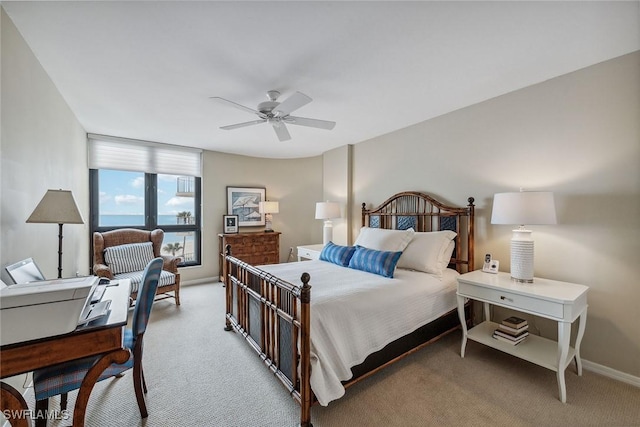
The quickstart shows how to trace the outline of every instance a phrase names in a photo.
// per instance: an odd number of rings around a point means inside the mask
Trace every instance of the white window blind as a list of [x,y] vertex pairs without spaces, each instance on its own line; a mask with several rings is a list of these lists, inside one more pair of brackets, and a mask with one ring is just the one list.
[[159,174],[183,175],[200,177],[202,168],[202,150],[166,144],[100,135],[88,134],[88,163],[90,169],[108,169],[134,171]]

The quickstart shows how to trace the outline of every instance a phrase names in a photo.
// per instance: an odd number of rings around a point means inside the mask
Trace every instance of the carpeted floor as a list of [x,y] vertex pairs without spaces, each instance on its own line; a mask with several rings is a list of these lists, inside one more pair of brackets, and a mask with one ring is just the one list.
[[[585,371],[582,377],[577,376],[572,364],[566,372],[567,404],[559,402],[555,373],[473,342],[468,342],[466,358],[459,357],[460,332],[455,332],[348,389],[345,396],[326,407],[315,406],[312,410],[312,422],[316,427],[365,426],[640,426],[640,389]],[[182,287],[180,308],[168,300],[155,303],[145,339],[144,367],[149,391],[147,397],[149,416],[145,421],[140,419],[130,375],[98,383],[92,392],[87,413],[87,426],[198,426],[202,427],[261,426],[296,426],[299,420],[299,407],[241,337],[234,333],[224,331],[224,289],[220,283]],[[69,420],[48,423],[54,427],[70,425]],[[57,398],[50,403],[51,410],[59,407]],[[75,394],[71,392],[69,406],[73,407]]]

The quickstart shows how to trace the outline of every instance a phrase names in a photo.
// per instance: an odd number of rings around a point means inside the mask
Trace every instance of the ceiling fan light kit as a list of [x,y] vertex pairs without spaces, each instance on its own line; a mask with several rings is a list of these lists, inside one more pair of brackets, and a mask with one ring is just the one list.
[[290,124],[311,127],[328,130],[332,130],[335,126],[335,122],[323,120],[291,116],[290,113],[306,105],[312,101],[312,98],[300,92],[296,92],[281,102],[277,101],[281,92],[274,90],[267,91],[267,100],[258,104],[257,109],[253,109],[220,97],[212,97],[210,98],[246,112],[250,112],[255,114],[261,119],[230,125],[222,126],[221,129],[226,130],[231,130],[263,123],[270,123],[280,141],[290,140],[291,137],[285,124]]

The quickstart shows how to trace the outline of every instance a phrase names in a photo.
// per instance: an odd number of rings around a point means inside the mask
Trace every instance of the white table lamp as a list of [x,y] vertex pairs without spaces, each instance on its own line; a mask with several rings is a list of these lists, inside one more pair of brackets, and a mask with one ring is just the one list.
[[331,219],[335,218],[339,218],[341,216],[340,209],[340,205],[336,202],[317,202],[316,204],[315,219],[324,219],[323,238],[323,245],[325,245],[332,240],[332,223]]
[[265,232],[273,232],[272,225],[272,213],[279,213],[279,202],[273,201],[264,201],[259,203],[259,213],[265,214]]
[[513,230],[513,235],[511,241],[511,278],[519,282],[532,283],[534,275],[534,242],[531,235],[532,231],[526,229],[524,224],[532,225],[557,224],[553,192],[537,192],[519,191],[521,192],[498,193],[494,195],[491,224],[502,224],[521,225],[518,229]]

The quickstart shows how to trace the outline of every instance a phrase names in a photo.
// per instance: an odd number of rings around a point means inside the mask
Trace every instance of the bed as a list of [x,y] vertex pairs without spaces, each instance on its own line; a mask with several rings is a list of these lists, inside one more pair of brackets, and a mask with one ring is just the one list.
[[456,305],[456,278],[461,273],[473,270],[474,228],[474,199],[470,197],[466,207],[449,206],[421,192],[403,192],[394,195],[372,210],[362,203],[362,227],[353,246],[326,245],[318,260],[259,266],[252,266],[234,257],[228,247],[226,257],[226,330],[234,330],[242,335],[301,406],[300,425],[311,426],[311,405],[316,404],[326,405],[344,394],[347,387],[459,327]]

